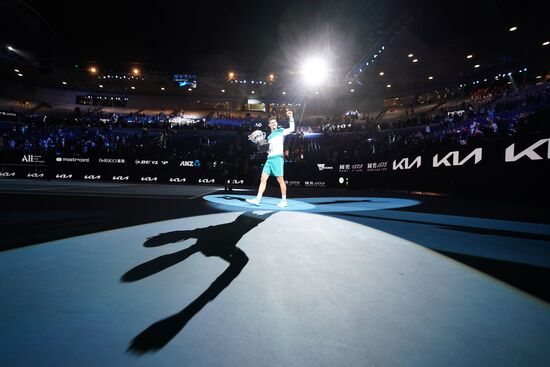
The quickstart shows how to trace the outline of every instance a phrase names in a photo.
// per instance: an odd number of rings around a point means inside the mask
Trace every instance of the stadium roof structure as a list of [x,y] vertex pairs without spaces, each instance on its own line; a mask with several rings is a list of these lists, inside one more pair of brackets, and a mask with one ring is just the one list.
[[536,1],[440,1],[398,0],[390,2],[369,0],[335,1],[282,1],[262,3],[251,1],[158,2],[154,4],[140,5],[134,2],[97,0],[85,5],[68,1],[45,2],[36,0],[17,1],[8,0],[0,2],[0,58],[2,69],[0,77],[18,79],[12,69],[22,65],[36,69],[38,76],[56,73],[56,77],[80,70],[85,73],[92,64],[104,71],[121,72],[137,68],[150,77],[185,72],[224,79],[230,71],[243,78],[262,80],[273,72],[281,83],[293,81],[300,61],[314,53],[331,59],[335,81],[352,91],[394,95],[423,90],[468,84],[489,82],[501,74],[520,73],[532,76],[547,73],[549,50],[543,5]]

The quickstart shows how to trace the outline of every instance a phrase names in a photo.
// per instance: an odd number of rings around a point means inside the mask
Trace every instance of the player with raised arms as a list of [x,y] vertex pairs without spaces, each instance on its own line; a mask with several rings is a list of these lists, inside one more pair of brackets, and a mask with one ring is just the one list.
[[269,176],[275,176],[280,187],[282,199],[277,205],[277,206],[282,208],[288,206],[286,198],[286,185],[284,179],[284,158],[283,154],[284,138],[295,130],[295,124],[292,111],[288,110],[286,112],[289,119],[289,128],[285,129],[279,126],[275,116],[270,117],[268,120],[268,124],[271,130],[270,134],[267,138],[269,145],[268,156],[263,168],[258,192],[256,198],[246,200],[248,203],[259,206],[261,202],[262,196],[265,190]]

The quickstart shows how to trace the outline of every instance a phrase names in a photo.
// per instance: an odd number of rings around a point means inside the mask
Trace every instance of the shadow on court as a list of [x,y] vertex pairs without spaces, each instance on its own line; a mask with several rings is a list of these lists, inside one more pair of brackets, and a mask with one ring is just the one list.
[[229,266],[200,296],[179,312],[164,319],[158,321],[145,329],[132,340],[128,348],[129,353],[140,354],[156,351],[162,348],[183,329],[188,322],[207,304],[214,299],[238,276],[249,260],[246,254],[236,246],[240,239],[248,232],[257,226],[270,216],[273,212],[264,212],[260,214],[254,213],[243,213],[233,222],[186,231],[175,231],[161,234],[148,238],[144,245],[146,247],[155,247],[186,240],[192,238],[197,238],[196,243],[189,247],[171,254],[164,255],[151,260],[137,266],[125,273],[121,278],[121,282],[134,282],[155,274],[181,262],[193,254],[199,252],[208,257],[217,256],[228,262]]

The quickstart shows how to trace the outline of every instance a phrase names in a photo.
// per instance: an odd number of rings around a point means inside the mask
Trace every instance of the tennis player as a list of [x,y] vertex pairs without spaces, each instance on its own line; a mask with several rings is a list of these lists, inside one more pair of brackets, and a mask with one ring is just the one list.
[[271,130],[271,132],[267,139],[269,144],[268,156],[263,168],[259,187],[257,197],[253,199],[247,199],[246,201],[251,204],[259,206],[266,187],[268,178],[271,176],[275,176],[280,186],[282,200],[276,205],[282,208],[288,206],[286,198],[286,185],[284,179],[284,159],[283,154],[284,138],[295,130],[295,124],[292,111],[287,110],[286,113],[289,119],[289,128],[286,129],[279,127],[275,116],[270,117],[268,120],[268,124]]

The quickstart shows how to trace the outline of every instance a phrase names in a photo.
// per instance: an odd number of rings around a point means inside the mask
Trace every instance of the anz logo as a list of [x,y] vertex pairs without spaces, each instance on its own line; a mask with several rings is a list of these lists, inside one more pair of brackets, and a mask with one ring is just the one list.
[[198,183],[210,184],[215,183],[215,179],[214,178],[210,179],[204,178],[202,178],[198,180]]
[[169,182],[182,183],[186,182],[186,178],[180,178],[174,177],[176,178],[171,178],[170,177]]
[[0,177],[15,177],[15,172],[0,172]]
[[101,177],[101,175],[84,175],[84,179],[87,180],[99,180]]
[[45,174],[43,173],[31,173],[27,174],[27,177],[30,178],[44,178],[45,176]]
[[113,176],[112,180],[115,181],[125,181],[129,180],[129,176]]
[[70,179],[72,178],[72,174],[56,174],[55,178],[58,179]]
[[157,177],[141,177],[141,181],[150,182],[155,182],[157,181]]

